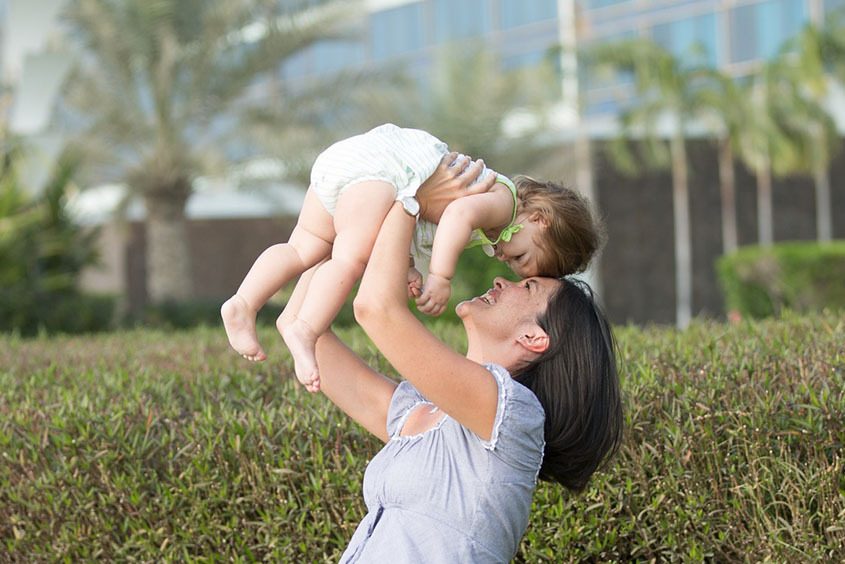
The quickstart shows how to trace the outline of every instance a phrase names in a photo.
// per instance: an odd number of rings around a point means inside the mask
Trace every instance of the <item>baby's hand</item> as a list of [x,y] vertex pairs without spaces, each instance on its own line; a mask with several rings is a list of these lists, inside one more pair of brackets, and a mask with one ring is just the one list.
[[425,282],[422,294],[416,301],[417,306],[420,311],[428,315],[439,316],[444,310],[451,294],[451,281],[447,278],[431,273]]
[[423,279],[422,275],[415,267],[411,266],[408,271],[408,298],[416,298],[420,297],[423,284]]

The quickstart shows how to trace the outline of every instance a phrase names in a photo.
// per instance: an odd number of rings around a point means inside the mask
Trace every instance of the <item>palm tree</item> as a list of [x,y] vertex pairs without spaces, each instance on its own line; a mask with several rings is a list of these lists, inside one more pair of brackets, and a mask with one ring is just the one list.
[[153,302],[191,297],[190,258],[186,235],[185,206],[192,192],[194,177],[227,160],[225,152],[231,141],[241,138],[238,113],[249,107],[249,94],[260,88],[259,79],[278,73],[283,62],[318,41],[335,35],[339,18],[347,13],[349,2],[314,1],[293,3],[270,0],[71,0],[66,15],[72,34],[82,49],[79,67],[70,79],[65,100],[67,121],[82,125],[83,132],[75,136],[86,157],[90,175],[103,179],[122,179],[133,193],[143,199],[146,208],[148,292]]
[[[684,329],[692,318],[692,266],[686,137],[688,120],[701,109],[696,84],[704,73],[703,67],[684,65],[680,60],[651,40],[631,39],[592,47],[587,56],[597,71],[607,67],[617,72],[631,76],[636,96],[628,107],[620,113],[621,132],[613,146],[612,157],[621,169],[633,172],[637,168],[627,147],[628,139],[641,136],[651,165],[661,167],[669,165],[672,172],[676,298],[676,326]],[[658,122],[665,114],[672,118],[668,142],[668,156],[666,143],[655,130]]]
[[758,241],[761,246],[770,246],[774,243],[773,227],[772,178],[805,171],[808,163],[828,161],[830,156],[823,156],[821,160],[814,157],[812,148],[821,131],[827,131],[831,123],[820,106],[800,92],[800,83],[788,66],[788,61],[781,56],[762,64],[743,86],[743,95],[751,102],[747,107],[746,119],[740,131],[738,146],[741,159],[756,176],[757,188]]
[[791,96],[800,106],[803,112],[786,112],[783,118],[808,140],[807,163],[814,179],[817,226],[817,238],[819,242],[829,242],[832,238],[832,215],[829,168],[832,157],[839,144],[839,138],[834,121],[823,106],[828,92],[832,70],[842,70],[842,61],[845,56],[845,43],[842,39],[843,28],[837,23],[828,22],[821,28],[810,25],[805,26],[799,34],[785,45],[781,55],[785,72],[795,92]]
[[735,168],[736,155],[735,146],[738,141],[748,113],[748,101],[743,95],[741,89],[732,78],[713,68],[698,92],[704,123],[717,122],[709,128],[714,131],[716,136],[720,187],[720,198],[723,254],[730,254],[738,249]]

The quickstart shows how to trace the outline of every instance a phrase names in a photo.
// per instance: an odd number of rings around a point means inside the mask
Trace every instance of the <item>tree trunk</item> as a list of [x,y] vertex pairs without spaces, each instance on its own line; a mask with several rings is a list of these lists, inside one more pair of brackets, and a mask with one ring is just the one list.
[[673,189],[673,200],[676,276],[676,324],[678,328],[683,329],[689,325],[692,315],[692,267],[689,202],[687,159],[686,155],[685,142],[681,133],[676,133],[671,142]]
[[816,165],[814,172],[814,177],[816,204],[817,238],[820,243],[826,243],[832,241],[832,220],[831,193],[830,182],[828,172],[824,165]]
[[189,299],[194,293],[191,278],[191,258],[189,250],[185,212],[187,197],[181,190],[161,191],[146,194],[144,200],[147,213],[146,234],[147,291],[150,302],[157,303]]
[[771,169],[768,160],[757,172],[757,198],[758,236],[759,244],[764,247],[771,247],[774,241],[773,236],[772,186]]
[[730,138],[725,138],[720,142],[718,163],[719,169],[721,206],[723,253],[727,255],[736,251],[738,247],[737,220],[735,193],[735,180],[733,148]]

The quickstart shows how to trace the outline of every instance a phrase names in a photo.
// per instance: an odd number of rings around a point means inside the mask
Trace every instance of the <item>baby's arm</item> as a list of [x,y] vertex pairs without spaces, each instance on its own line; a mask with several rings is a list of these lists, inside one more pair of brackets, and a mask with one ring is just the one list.
[[470,240],[473,230],[501,227],[508,224],[512,217],[513,209],[513,197],[507,187],[497,183],[489,192],[464,197],[454,201],[448,205],[442,216],[435,235],[428,278],[425,282],[422,295],[416,302],[419,310],[429,315],[439,315],[444,310],[451,293],[451,282],[459,256]]

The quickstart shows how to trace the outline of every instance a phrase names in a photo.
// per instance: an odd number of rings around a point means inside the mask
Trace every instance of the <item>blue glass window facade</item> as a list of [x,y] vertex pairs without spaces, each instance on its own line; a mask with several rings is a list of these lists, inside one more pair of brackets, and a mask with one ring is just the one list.
[[547,52],[543,50],[541,51],[532,51],[520,53],[508,54],[503,54],[501,57],[501,65],[503,69],[508,70],[534,66],[538,65],[544,61]]
[[808,17],[804,0],[771,0],[760,3],[735,7],[730,14],[730,35],[731,43],[730,62],[737,63],[769,58],[776,54],[785,41],[797,33],[806,22]]
[[701,62],[713,65],[719,64],[718,57],[718,47],[717,24],[715,14],[707,14],[700,16],[694,17],[658,25],[652,29],[652,39],[681,60]]
[[371,53],[374,60],[380,61],[420,49],[425,45],[423,24],[424,22],[422,2],[417,2],[373,13],[370,17],[369,35],[370,39]]
[[498,0],[498,4],[500,27],[503,29],[510,29],[519,26],[547,20],[557,18],[557,4],[556,0]]
[[313,46],[313,72],[317,74],[328,74],[335,73],[360,64],[364,61],[364,51],[363,46],[359,43],[351,41],[323,41]]
[[602,8],[618,4],[629,3],[632,0],[584,0],[583,3],[588,9],[595,9]]
[[491,31],[492,23],[491,13],[487,0],[433,0],[433,25],[434,37],[438,43],[481,36]]

